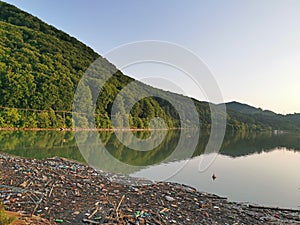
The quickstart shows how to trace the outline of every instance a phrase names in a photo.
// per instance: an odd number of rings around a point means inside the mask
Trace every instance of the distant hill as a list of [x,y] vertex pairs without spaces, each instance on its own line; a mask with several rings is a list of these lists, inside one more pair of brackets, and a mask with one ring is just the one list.
[[[84,93],[87,100],[96,100],[95,118],[82,118],[81,124],[83,128],[95,121],[98,128],[112,128],[111,117],[118,117],[121,128],[123,124],[122,111],[117,115],[112,115],[111,108],[115,98],[122,89],[134,80],[115,68],[115,66],[78,40],[33,16],[9,4],[0,1],[0,86],[0,127],[33,128],[51,128],[72,127],[72,117],[71,113],[73,104],[74,94],[79,81],[86,70],[95,59],[99,59],[101,74],[109,74],[113,71],[117,71],[104,86],[100,94],[91,92],[91,86],[102,82],[101,78],[89,78],[86,82]],[[177,106],[183,109],[187,109],[183,125],[191,127],[195,125],[189,119],[189,109],[186,103],[187,97],[157,89],[139,82],[131,88],[131,93],[142,93],[148,96],[152,93],[160,93],[161,98],[149,97],[135,103],[130,112],[130,128],[148,128],[151,118],[158,117],[163,118],[169,128],[173,128],[182,126],[179,116],[172,105],[162,97],[166,96],[174,98]],[[227,104],[229,109],[227,119],[227,128],[235,130],[242,130],[249,129],[258,130],[283,129],[297,129],[295,125],[300,123],[298,115],[291,115],[288,120],[281,120],[282,116],[250,107],[239,103]],[[193,100],[199,114],[201,128],[209,129],[211,124],[209,103]],[[121,109],[125,110],[129,103],[136,102],[136,98],[133,94],[124,102],[122,98],[119,103]],[[87,111],[90,106],[86,106]]]
[[229,114],[234,116],[235,117],[240,121],[247,123],[263,124],[272,127],[272,129],[285,130],[298,130],[300,126],[300,114],[291,114],[287,115],[277,114],[269,110],[263,110],[260,108],[256,108],[252,106],[245,104],[233,101],[233,102],[226,103],[226,106]]
[[227,103],[226,104],[227,109],[242,113],[247,114],[253,115],[254,114],[260,114],[268,116],[273,116],[277,114],[269,110],[263,110],[260,108],[256,108],[252,106],[245,104],[234,101],[231,102]]
[[300,113],[295,113],[293,114],[289,114],[285,116],[287,120],[291,121],[293,124],[299,127],[300,127]]

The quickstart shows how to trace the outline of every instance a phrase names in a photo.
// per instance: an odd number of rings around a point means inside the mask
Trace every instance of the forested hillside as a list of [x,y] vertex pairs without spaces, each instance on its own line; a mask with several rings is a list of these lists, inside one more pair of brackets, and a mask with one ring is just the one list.
[[[0,31],[1,43],[0,50],[1,54],[0,75],[0,89],[1,107],[8,107],[1,110],[0,126],[5,127],[72,127],[71,114],[73,99],[75,90],[80,79],[84,72],[95,59],[102,57],[85,45],[74,38],[39,20],[39,19],[8,4],[0,2],[1,17],[0,26]],[[101,114],[101,118],[97,116],[96,120],[99,127],[105,128],[109,128],[111,125],[109,120],[111,104],[119,91],[128,83],[133,80],[118,71],[113,77],[105,86],[98,99],[98,105],[95,113]],[[168,122],[168,126],[175,126],[176,118],[172,119],[170,114],[166,114],[162,107],[171,107],[167,104],[160,106],[158,101],[148,98],[136,105],[132,111],[133,122],[132,127],[144,128],[145,118],[149,116],[159,116],[165,118]],[[109,73],[116,68],[106,60],[102,58],[101,61],[102,65],[101,69],[102,73]],[[147,111],[140,109],[142,105],[147,105],[150,110]],[[12,108],[25,109],[23,110],[10,109]],[[37,110],[32,112],[31,108]]]
[[244,104],[236,102],[231,102],[226,104],[227,109],[229,114],[233,115],[235,118],[242,122],[247,124],[254,123],[259,124],[263,124],[278,130],[299,130],[300,126],[300,114],[294,113],[296,114],[281,115],[283,114],[277,114],[271,111],[267,110],[262,110],[261,108],[257,108]]
[[[75,90],[81,77],[94,60],[99,58],[101,74],[109,74],[113,71],[117,71],[104,86],[99,95],[92,92],[88,85],[85,91],[87,99],[96,99],[95,118],[87,119],[83,117],[82,128],[95,121],[98,128],[111,128],[111,117],[120,116],[120,127],[122,127],[122,111],[117,115],[112,115],[111,108],[117,94],[133,80],[116,69],[113,65],[90,48],[67,34],[43,22],[37,18],[11,5],[0,1],[0,36],[1,40],[0,47],[0,127],[33,128],[67,128],[72,127],[72,109]],[[178,114],[170,103],[163,98],[148,97],[137,102],[130,112],[130,128],[147,128],[151,119],[155,117],[161,117],[170,128],[182,126]],[[227,127],[234,130],[249,129],[261,130],[275,128],[273,124],[237,111],[231,110],[227,117]],[[162,96],[173,96],[176,100],[176,104],[181,108],[186,108],[186,97],[156,89],[142,83],[138,83],[131,87],[132,94],[138,91],[151,97],[151,93],[158,93]],[[199,114],[200,123],[202,128],[209,128],[211,123],[209,103],[193,100]],[[195,125],[189,120],[188,109],[184,126],[191,126]],[[91,79],[86,82],[93,85],[101,81],[101,77],[96,79]],[[134,94],[125,100],[136,102],[136,98]],[[121,101],[121,108],[126,109],[128,104]],[[299,119],[291,117],[291,120],[297,120],[299,125]]]

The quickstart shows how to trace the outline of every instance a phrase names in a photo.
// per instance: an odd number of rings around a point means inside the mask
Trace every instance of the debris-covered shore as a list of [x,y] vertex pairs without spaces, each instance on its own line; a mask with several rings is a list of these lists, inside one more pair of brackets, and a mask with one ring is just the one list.
[[[198,192],[194,188],[179,184],[162,182],[154,183],[150,181],[115,175],[95,170],[85,165],[75,162],[60,158],[53,158],[45,160],[28,159],[16,157],[0,153],[0,199],[9,211],[18,212],[28,224],[130,224],[134,225],[139,224],[236,224],[300,224],[300,210],[257,207],[245,204],[230,202],[225,198],[211,194]],[[127,184],[116,182],[126,178]]]

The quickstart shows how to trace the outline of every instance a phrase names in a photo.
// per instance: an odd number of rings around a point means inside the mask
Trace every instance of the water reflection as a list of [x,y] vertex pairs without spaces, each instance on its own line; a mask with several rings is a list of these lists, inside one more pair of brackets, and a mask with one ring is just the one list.
[[[171,177],[170,181],[191,185],[202,191],[212,192],[217,194],[226,196],[235,201],[246,201],[269,205],[295,208],[300,205],[300,179],[299,175],[300,165],[300,135],[285,133],[276,135],[272,133],[226,133],[220,153],[216,160],[206,171],[199,173],[199,161],[209,155],[203,154],[209,137],[208,133],[202,132],[197,143],[193,143],[193,130],[178,130],[174,131],[164,131],[165,139],[160,143],[159,132],[154,133],[146,132],[134,132],[135,136],[142,139],[151,139],[154,147],[152,151],[140,151],[128,148],[121,143],[114,132],[80,132],[76,134],[72,132],[52,131],[0,131],[0,151],[20,156],[40,159],[58,156],[84,162],[86,158],[96,168],[100,164],[102,169],[113,171],[156,180],[163,180],[167,177]],[[127,132],[123,132],[118,135],[122,140],[131,141]],[[84,158],[79,150],[78,145],[85,150]],[[214,172],[218,176],[214,182],[211,177]],[[179,140],[182,134],[186,137],[183,142]],[[187,160],[190,154],[193,159]]]
[[[129,132],[121,132],[117,134],[112,132],[107,133],[103,132],[95,133],[97,132],[88,132],[84,131],[75,133],[77,143],[84,157],[89,164],[95,168],[112,172],[127,174],[140,170],[148,166],[163,163],[167,163],[192,157],[192,156],[197,145],[193,140],[198,139],[194,130],[188,130],[168,131],[139,132],[135,132],[135,136],[147,141],[149,139],[148,143],[154,147],[152,150],[147,151],[131,149],[131,148],[125,146],[118,138],[122,140],[126,140],[127,143],[130,143],[132,136]],[[165,136],[165,137],[161,143],[161,136]],[[183,135],[186,138],[182,138]]]
[[57,156],[73,159],[78,161],[85,162],[81,154],[78,150],[75,140],[73,132],[44,131],[8,131],[0,130],[0,151],[19,156],[31,158],[42,159]]
[[295,133],[289,133],[275,134],[270,132],[264,133],[251,132],[249,133],[244,133],[227,133],[222,146],[220,153],[227,156],[236,157],[245,156],[257,153],[268,152],[278,148],[285,148],[291,151],[300,151],[300,135]]
[[[155,135],[151,135],[151,132],[135,132],[136,137],[143,139],[151,138],[152,142],[155,147],[149,151],[140,151],[128,148],[120,142],[115,133],[110,131],[100,132],[89,132],[85,131],[80,133],[81,137],[80,139],[82,143],[88,143],[92,141],[91,137],[96,136],[98,140],[106,148],[110,155],[122,162],[135,166],[148,166],[161,163],[162,161],[167,162],[186,159],[186,152],[194,148],[193,157],[201,155],[205,152],[205,147],[208,141],[209,134],[202,131],[195,149],[194,144],[190,140],[194,139],[192,130],[173,130],[171,131],[159,131],[166,132],[164,141],[158,144],[160,133],[156,131]],[[0,132],[0,151],[20,156],[40,159],[57,156],[68,158],[83,162],[85,161],[80,152],[76,143],[74,132],[50,131],[1,131]],[[245,156],[257,153],[266,152],[283,147],[291,151],[300,151],[300,135],[287,133],[276,135],[272,133],[259,133],[246,132],[242,133],[226,133],[220,153],[231,157],[236,157]],[[180,143],[179,147],[180,151],[176,151],[176,154],[172,154],[179,143],[179,138],[182,131],[187,138],[184,143]],[[122,132],[121,135],[123,140],[130,143],[128,132]],[[98,142],[93,144],[97,146]]]

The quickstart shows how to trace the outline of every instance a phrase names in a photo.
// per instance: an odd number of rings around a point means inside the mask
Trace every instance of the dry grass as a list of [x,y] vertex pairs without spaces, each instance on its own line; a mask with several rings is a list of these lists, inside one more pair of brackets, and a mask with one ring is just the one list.
[[2,202],[0,202],[0,224],[3,225],[8,225],[12,223],[15,219],[15,217],[9,216],[7,214],[5,210]]

